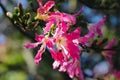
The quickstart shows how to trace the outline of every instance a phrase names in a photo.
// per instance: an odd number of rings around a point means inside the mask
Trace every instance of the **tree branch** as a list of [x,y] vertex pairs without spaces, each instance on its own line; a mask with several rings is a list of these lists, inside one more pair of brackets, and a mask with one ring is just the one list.
[[[120,6],[119,6],[120,4],[119,3],[117,3],[117,1],[113,3],[111,3],[111,5],[109,4],[109,6],[106,6],[106,5],[101,5],[101,3],[98,5],[95,2],[94,0],[90,1],[89,3],[88,1],[85,0],[79,0],[84,5],[88,6],[89,7],[93,9],[99,9],[99,10],[119,10],[120,9]],[[102,1],[101,1],[102,2]],[[118,1],[119,2],[119,1]],[[93,3],[94,2],[94,3]],[[92,3],[92,4],[91,4]]]
[[21,33],[25,36],[34,41],[35,41],[34,36],[30,34],[29,33],[22,30],[19,26],[15,25],[13,20],[12,19],[8,17],[6,13],[8,12],[4,6],[1,2],[0,0],[0,6],[5,16],[9,19],[13,26],[15,28]]

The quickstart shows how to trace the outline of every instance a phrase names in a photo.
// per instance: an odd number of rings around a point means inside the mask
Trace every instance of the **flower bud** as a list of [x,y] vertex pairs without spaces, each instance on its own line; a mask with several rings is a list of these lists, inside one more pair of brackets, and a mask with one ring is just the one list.
[[11,12],[7,12],[6,14],[9,18],[13,18],[13,14]]

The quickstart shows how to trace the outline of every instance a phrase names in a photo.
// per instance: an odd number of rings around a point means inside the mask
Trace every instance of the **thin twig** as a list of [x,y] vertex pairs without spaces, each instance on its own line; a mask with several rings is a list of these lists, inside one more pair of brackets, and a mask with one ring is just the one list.
[[93,9],[106,10],[119,10],[120,8],[119,4],[113,7],[109,7],[112,5],[108,6],[93,6],[97,4],[91,5],[91,3],[84,2],[86,1],[84,0],[79,0],[82,4],[87,6],[88,7],[92,8]]

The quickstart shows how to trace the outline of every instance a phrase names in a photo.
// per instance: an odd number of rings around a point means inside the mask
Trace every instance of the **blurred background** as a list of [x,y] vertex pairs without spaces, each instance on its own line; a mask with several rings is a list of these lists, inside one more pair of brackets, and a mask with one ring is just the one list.
[[[22,46],[27,42],[30,41],[35,42],[30,37],[17,28],[8,17],[7,17],[5,12],[12,12],[14,11],[14,7],[17,7],[20,2],[25,10],[26,11],[33,10],[34,13],[38,7],[38,5],[37,0],[0,0],[0,80],[71,80],[66,73],[61,73],[56,70],[53,70],[52,67],[52,63],[53,61],[47,51],[43,56],[43,60],[41,61],[39,66],[36,66],[34,63],[34,57],[36,53],[37,49],[32,50],[28,49],[26,49]],[[105,26],[103,30],[104,34],[104,37],[111,39],[115,37],[118,39],[120,39],[120,9],[120,1],[118,0],[55,0],[56,4],[55,8],[56,7],[59,10],[63,12],[70,13],[74,13],[78,11],[83,6],[84,6],[84,10],[82,13],[83,16],[84,14],[83,23],[80,25],[86,26],[85,23],[88,24],[92,24],[97,22],[105,15],[107,18],[107,20],[104,26]],[[82,54],[81,59],[81,65],[85,76],[85,80],[98,80],[92,78],[95,77],[99,75],[101,76],[106,74],[109,72],[110,66],[105,60],[99,53],[89,53],[85,52],[87,53]],[[110,80],[107,76],[106,80]],[[28,32],[31,33],[36,33],[34,32]],[[48,0],[43,0],[44,2]],[[82,32],[84,33],[84,29]],[[78,79],[73,79],[76,80]]]

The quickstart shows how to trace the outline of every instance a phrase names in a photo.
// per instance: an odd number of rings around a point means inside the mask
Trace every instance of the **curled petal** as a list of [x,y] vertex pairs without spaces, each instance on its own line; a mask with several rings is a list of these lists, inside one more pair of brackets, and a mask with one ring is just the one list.
[[40,49],[39,51],[38,49],[38,52],[35,57],[35,63],[38,65],[42,58],[42,54],[45,50],[45,47],[42,45]]
[[58,61],[54,61],[53,64],[53,69],[55,69],[59,67],[60,63]]
[[90,38],[94,39],[95,34],[97,34],[100,38],[103,34],[102,33],[101,27],[102,29],[102,27],[105,22],[106,18],[105,15],[100,21],[95,24],[90,25],[89,28],[89,33],[86,35],[84,35],[88,38]]
[[48,12],[55,4],[55,2],[53,1],[48,1],[44,6],[45,13],[46,12]]
[[67,72],[71,79],[72,78],[75,76],[79,78],[80,80],[84,80],[82,71],[80,65],[80,61],[77,59],[72,59],[71,61],[67,66]]
[[116,39],[112,39],[109,43],[105,48],[106,49],[108,49],[114,46],[116,42]]
[[63,33],[65,33],[67,31],[68,27],[64,21],[61,22],[62,27],[61,25]]
[[88,38],[86,37],[81,37],[78,39],[79,43],[84,44],[88,42]]
[[[81,79],[79,80],[84,80],[84,78],[83,73],[81,69],[80,64],[78,64],[76,69],[75,70],[75,76],[79,78]],[[79,60],[79,62],[80,62],[80,61]]]
[[61,66],[60,67],[59,71],[61,72],[65,72],[67,69],[68,62],[67,64],[67,62],[63,62]]
[[102,32],[101,29],[106,20],[106,19],[105,15],[99,22],[94,25],[93,24],[93,28],[97,29],[95,31],[99,34],[97,35],[101,37],[102,36]]
[[37,0],[37,1],[41,7],[43,6],[42,1],[43,0]]
[[64,13],[62,13],[61,16],[62,16],[61,19],[62,20],[71,24],[75,24],[76,22],[76,17],[72,15]]
[[49,39],[46,43],[47,47],[50,48],[54,48],[54,42],[53,44],[52,40]]
[[105,23],[106,19],[106,17],[104,16],[101,21],[98,22],[96,26],[98,27],[96,27],[96,31],[100,37],[101,36],[102,36],[101,26]]
[[77,39],[80,37],[80,27],[77,28],[72,32],[66,35],[65,35],[68,40],[72,40]]
[[80,15],[80,13],[84,11],[84,5],[78,12],[73,15],[73,16],[77,17],[76,16]]
[[59,21],[63,21],[68,23],[71,24],[75,24],[76,22],[76,17],[75,17],[72,15],[64,13],[56,12],[51,12],[49,15],[49,19],[47,20],[53,20],[57,22],[59,19]]
[[46,27],[44,29],[44,34],[46,34],[49,30],[50,32],[50,30],[52,26],[53,25],[54,25],[52,21],[49,21],[46,25]]
[[42,15],[44,14],[44,9],[42,8],[38,8],[37,11],[38,15],[37,16],[38,18]]
[[52,50],[54,49],[49,49],[51,53],[53,59],[62,63],[62,62],[64,58],[62,52],[56,51]]
[[75,45],[75,44],[71,42],[72,43],[68,43],[67,45],[68,51],[71,57],[74,58],[80,59],[78,58],[80,58],[79,55],[79,51],[80,53],[79,47]]
[[[107,60],[111,66],[112,68],[113,66],[113,64],[111,60],[112,55],[116,53],[116,51],[114,50],[106,50],[106,52],[105,50],[103,54],[105,58]],[[116,41],[117,40],[113,39],[107,44],[109,45],[105,46],[105,49],[110,49],[115,45]]]
[[44,37],[44,35],[37,35],[36,33],[35,39],[36,41],[41,42],[42,42],[42,40]]
[[73,78],[75,73],[74,70],[75,70],[74,65],[74,63],[72,62],[68,64],[70,65],[67,66],[67,71],[70,78]]
[[26,48],[33,48],[37,47],[40,43],[27,43],[23,46]]
[[[116,41],[117,40],[113,39],[107,44],[109,45],[105,46],[105,49],[110,49],[115,45]],[[112,57],[111,56],[117,51],[113,50],[108,50],[106,51],[105,52],[106,56]]]

